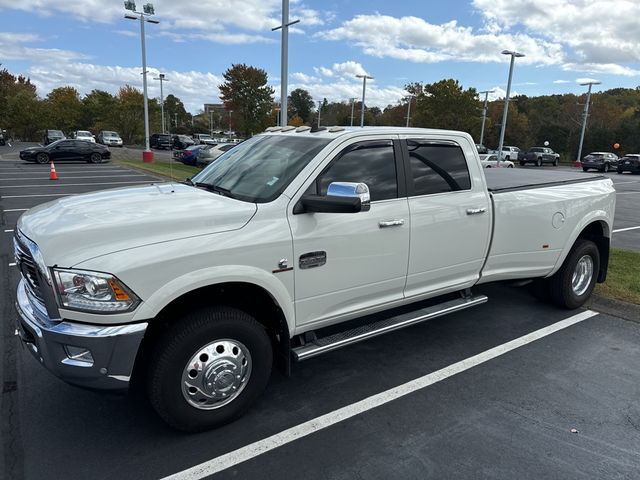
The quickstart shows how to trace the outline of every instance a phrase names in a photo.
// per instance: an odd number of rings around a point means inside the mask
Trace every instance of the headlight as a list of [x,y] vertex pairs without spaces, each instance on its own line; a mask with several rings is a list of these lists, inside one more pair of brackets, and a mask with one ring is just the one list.
[[113,275],[102,273],[78,270],[65,270],[53,268],[53,272],[56,284],[56,288],[61,307],[76,310],[94,313],[119,313],[133,310],[140,302],[138,297]]

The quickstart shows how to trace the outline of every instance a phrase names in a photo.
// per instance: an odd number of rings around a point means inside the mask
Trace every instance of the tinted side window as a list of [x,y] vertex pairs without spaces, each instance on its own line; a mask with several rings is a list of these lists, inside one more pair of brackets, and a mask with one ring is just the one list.
[[471,185],[470,178],[465,157],[459,145],[444,143],[431,143],[407,140],[411,172],[414,184],[414,195],[423,195],[470,189]]
[[391,140],[360,142],[350,146],[319,177],[317,187],[320,195],[326,195],[329,184],[333,182],[362,182],[367,184],[370,190],[371,201],[383,200],[397,198],[398,192],[395,160],[393,144]]

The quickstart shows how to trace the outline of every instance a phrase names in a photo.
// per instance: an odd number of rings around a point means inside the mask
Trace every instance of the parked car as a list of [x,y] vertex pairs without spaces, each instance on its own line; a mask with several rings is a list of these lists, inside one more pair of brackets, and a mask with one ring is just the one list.
[[618,161],[617,172],[620,174],[628,171],[632,173],[640,173],[640,154],[628,154]]
[[70,137],[72,139],[87,141],[89,141],[95,143],[96,141],[94,136],[88,131],[79,130],[77,131],[71,132]]
[[186,165],[190,165],[194,166],[197,164],[197,160],[199,152],[204,149],[211,148],[210,146],[204,145],[192,145],[183,150],[174,151],[174,159]]
[[61,130],[45,130],[43,141],[43,145],[47,145],[58,140],[65,139],[66,137]]
[[100,131],[97,137],[97,141],[103,145],[112,146],[123,147],[123,141],[117,132],[113,131]]
[[44,146],[38,146],[30,147],[20,151],[20,158],[23,160],[44,164],[50,161],[69,160],[81,160],[93,163],[100,163],[111,158],[111,153],[108,147],[98,144],[82,140],[72,139],[63,139]]
[[172,145],[174,149],[183,150],[190,146],[195,144],[195,141],[190,137],[186,135],[172,135]]
[[[258,134],[242,143],[183,184],[145,185],[100,191],[54,200],[21,214],[14,231],[15,260],[22,275],[16,294],[19,335],[36,362],[68,382],[97,389],[126,390],[132,377],[146,387],[151,405],[168,424],[180,430],[201,431],[235,420],[254,404],[268,383],[273,363],[289,373],[292,364],[396,329],[485,303],[488,297],[469,290],[479,283],[536,278],[547,286],[550,298],[558,307],[574,309],[585,304],[596,284],[606,279],[616,196],[612,179],[560,171],[482,169],[471,136],[462,132],[392,127],[336,128],[313,133],[291,130]],[[378,342],[378,355],[394,355],[394,347]],[[52,391],[41,391],[53,404]]]
[[150,136],[150,148],[163,149],[171,149],[172,145],[171,137],[169,134],[155,133]]
[[508,160],[515,161],[518,159],[518,155],[521,151],[518,147],[512,146],[503,146],[502,151],[503,152],[502,156],[502,160]]
[[551,148],[545,147],[531,147],[528,151],[519,153],[517,159],[522,167],[523,166],[528,163],[532,163],[539,167],[546,163],[548,163],[557,166],[559,162],[559,154],[555,153]]
[[224,153],[234,148],[236,145],[232,143],[227,143],[225,144],[219,144],[199,151],[196,162],[197,166],[203,167],[211,163]]
[[196,144],[202,144],[215,145],[216,141],[212,138],[210,134],[193,134],[193,139]]
[[479,144],[475,144],[478,154],[488,154],[489,152],[487,148],[483,145]]
[[592,152],[584,157],[581,162],[583,170],[585,172],[592,168],[602,172],[607,172],[611,170],[617,169],[619,160],[618,155],[608,152]]
[[[484,168],[493,168],[498,167],[498,156],[495,154],[482,154],[479,155],[481,163]],[[509,160],[500,161],[500,167],[505,168],[514,168],[514,163]]]

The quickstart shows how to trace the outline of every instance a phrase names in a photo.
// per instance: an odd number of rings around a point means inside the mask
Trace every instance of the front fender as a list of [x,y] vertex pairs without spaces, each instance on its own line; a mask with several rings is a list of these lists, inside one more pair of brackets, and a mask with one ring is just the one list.
[[[252,284],[262,288],[268,292],[281,309],[286,319],[290,334],[295,330],[295,318],[293,300],[282,282],[272,274],[261,269],[242,265],[226,265],[206,268],[189,272],[172,280],[153,293],[137,310],[132,321],[141,321],[156,317],[162,310],[173,301],[183,295],[199,288],[230,282],[238,282]],[[293,275],[293,271],[279,273],[278,275]]]

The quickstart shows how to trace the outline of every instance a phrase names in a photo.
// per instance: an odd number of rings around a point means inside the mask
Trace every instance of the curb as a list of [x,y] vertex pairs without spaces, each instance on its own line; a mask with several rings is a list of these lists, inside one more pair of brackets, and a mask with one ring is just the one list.
[[633,304],[593,294],[585,306],[589,309],[621,318],[633,322],[640,323],[640,305]]

